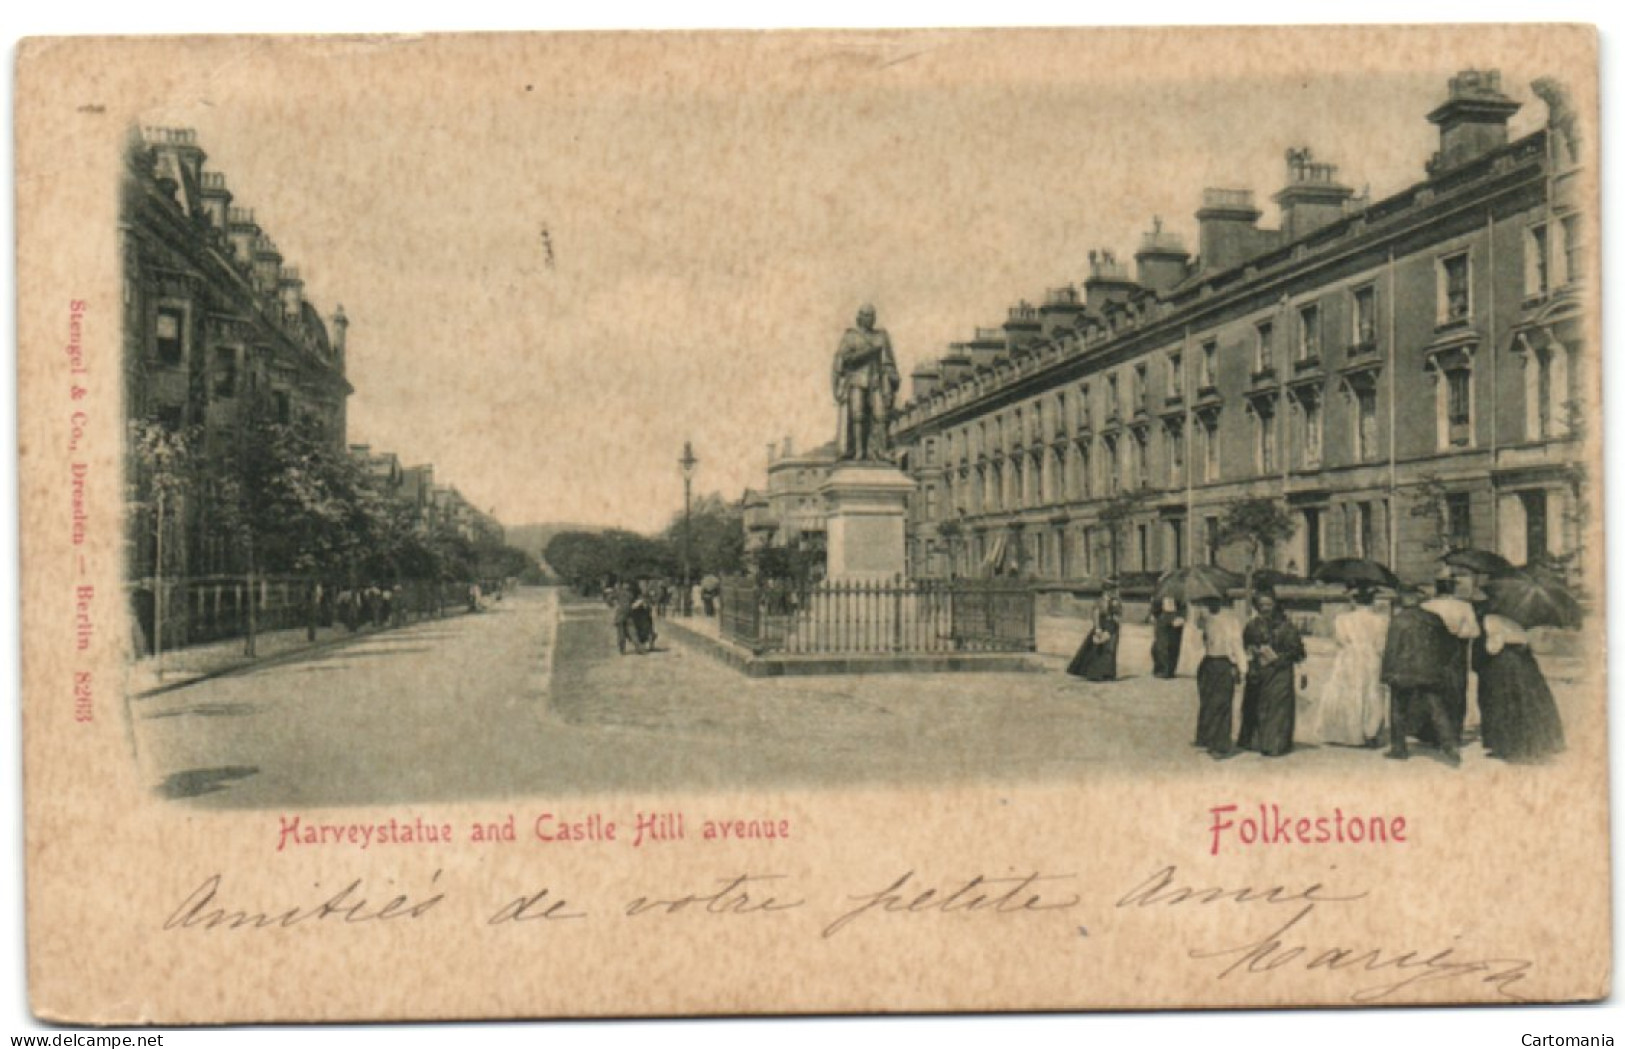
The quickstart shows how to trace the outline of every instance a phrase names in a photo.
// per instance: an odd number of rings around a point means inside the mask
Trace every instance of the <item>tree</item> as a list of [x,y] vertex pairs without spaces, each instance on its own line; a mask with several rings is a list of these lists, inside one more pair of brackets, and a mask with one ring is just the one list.
[[[308,577],[345,577],[352,581],[364,572],[379,572],[389,556],[388,501],[349,455],[313,438],[301,429],[260,417],[252,424],[234,470],[223,465],[215,477],[216,511],[220,524],[245,562],[249,593],[246,644],[247,655],[254,655],[257,631],[255,581],[261,574],[286,573]],[[307,631],[314,637],[314,604],[308,607]]]
[[1097,515],[1097,520],[1107,531],[1112,571],[1115,572],[1122,561],[1123,544],[1129,524],[1142,509],[1149,497],[1148,489],[1132,489],[1123,491],[1106,501]]
[[[712,493],[695,499],[687,523],[688,559],[691,573],[697,577],[708,574],[731,575],[743,572],[745,565],[745,537],[742,508],[726,500],[718,493]],[[685,515],[676,514],[662,536],[679,561],[685,537]]]
[[1413,496],[1409,512],[1412,517],[1425,520],[1430,523],[1422,538],[1423,549],[1441,556],[1450,549],[1450,527],[1448,511],[1448,487],[1433,474],[1425,474],[1413,490]]
[[1280,500],[1263,497],[1236,499],[1227,505],[1219,523],[1218,540],[1221,546],[1236,543],[1244,545],[1249,553],[1245,580],[1248,590],[1252,588],[1254,574],[1259,567],[1259,558],[1262,553],[1291,538],[1296,531],[1296,523],[1291,513]]
[[756,552],[756,566],[758,575],[763,579],[789,579],[799,585],[805,585],[825,563],[823,552],[796,547],[766,547]]
[[571,586],[580,589],[590,588],[601,583],[604,577],[612,572],[607,544],[601,533],[582,531],[562,531],[551,537],[544,550],[544,559]]
[[308,575],[360,576],[368,560],[376,556],[387,533],[388,503],[349,455],[317,442],[295,428],[277,423],[260,423],[248,442],[233,518],[248,540],[249,573],[280,572]]
[[1549,552],[1539,553],[1527,558],[1531,567],[1539,567],[1566,580],[1573,589],[1583,592],[1587,591],[1587,544],[1592,530],[1592,483],[1589,469],[1581,464],[1569,464],[1563,471],[1568,496],[1562,509],[1559,527],[1572,543],[1566,553],[1558,554]]
[[160,679],[162,675],[163,620],[167,607],[166,593],[167,565],[173,555],[168,526],[182,508],[185,493],[194,486],[198,465],[195,433],[171,429],[156,419],[132,421],[129,439],[137,473],[137,488],[144,494],[153,514],[153,574],[154,580],[152,613],[149,639]]
[[634,578],[676,575],[678,560],[675,548],[662,539],[616,529],[602,534],[609,561],[607,572],[621,578]]
[[489,579],[532,578],[537,574],[538,567],[533,556],[524,550],[508,545],[491,543],[477,546],[479,557],[479,575]]
[[471,581],[477,577],[479,558],[473,542],[449,525],[442,523],[429,532],[429,547],[435,557],[439,580],[443,582]]
[[571,585],[585,591],[602,583],[607,577],[628,578],[675,575],[676,553],[667,541],[622,530],[611,529],[601,532],[568,531],[556,534],[549,542],[544,552],[547,562]]

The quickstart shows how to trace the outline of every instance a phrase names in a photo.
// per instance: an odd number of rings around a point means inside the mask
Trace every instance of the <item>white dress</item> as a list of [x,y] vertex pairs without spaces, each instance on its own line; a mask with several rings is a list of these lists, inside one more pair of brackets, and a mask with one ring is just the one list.
[[1318,742],[1359,746],[1378,736],[1386,720],[1387,691],[1380,681],[1380,669],[1388,626],[1388,618],[1367,607],[1358,607],[1334,620],[1334,632],[1339,647],[1331,670],[1320,692],[1316,706],[1317,722],[1313,735]]

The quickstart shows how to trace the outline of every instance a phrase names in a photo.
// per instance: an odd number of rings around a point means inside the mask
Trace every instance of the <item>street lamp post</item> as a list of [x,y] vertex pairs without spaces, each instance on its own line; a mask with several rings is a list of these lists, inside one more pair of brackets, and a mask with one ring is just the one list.
[[690,577],[691,497],[691,483],[699,461],[694,455],[690,441],[685,441],[683,455],[679,461],[684,483],[684,525],[681,549],[681,570],[682,588],[680,599],[682,614],[686,616],[692,615],[692,583]]

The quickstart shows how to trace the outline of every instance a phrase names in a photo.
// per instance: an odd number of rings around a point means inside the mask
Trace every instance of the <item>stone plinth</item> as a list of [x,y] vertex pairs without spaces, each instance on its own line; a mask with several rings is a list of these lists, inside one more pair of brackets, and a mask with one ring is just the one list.
[[833,468],[820,488],[825,510],[827,549],[827,578],[838,581],[889,581],[905,573],[905,523],[907,498],[916,486],[914,481],[889,463],[844,463]]

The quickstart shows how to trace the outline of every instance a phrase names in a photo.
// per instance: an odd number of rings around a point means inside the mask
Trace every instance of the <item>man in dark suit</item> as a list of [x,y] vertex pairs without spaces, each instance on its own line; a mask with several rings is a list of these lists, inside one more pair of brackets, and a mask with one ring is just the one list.
[[1450,714],[1450,699],[1456,684],[1452,660],[1453,650],[1461,644],[1438,615],[1421,607],[1422,593],[1412,587],[1400,592],[1401,607],[1394,613],[1388,630],[1381,666],[1381,681],[1390,688],[1390,724],[1391,742],[1387,757],[1402,760],[1409,757],[1408,738],[1413,735],[1426,742],[1435,742],[1451,764],[1459,764],[1459,726]]

